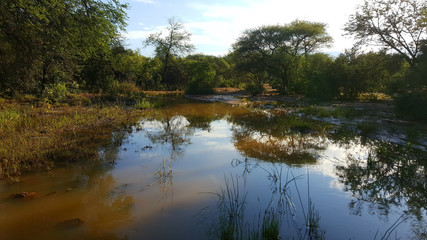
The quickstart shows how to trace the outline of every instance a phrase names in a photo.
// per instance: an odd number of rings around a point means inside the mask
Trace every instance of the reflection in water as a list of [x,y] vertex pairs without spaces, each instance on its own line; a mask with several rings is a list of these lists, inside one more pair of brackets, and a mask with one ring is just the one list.
[[414,215],[418,218],[422,218],[422,212],[427,205],[427,199],[425,196],[427,189],[426,155],[413,150],[407,147],[401,147],[391,144],[383,142],[373,142],[369,148],[369,152],[366,159],[360,159],[348,154],[346,166],[337,166],[337,173],[340,180],[346,187],[345,191],[351,191],[354,197],[351,203],[351,207],[353,214],[360,215],[364,203],[368,203],[370,211],[375,211],[385,215],[389,212],[391,205],[400,206],[403,202],[408,207],[407,211]]
[[[322,128],[318,128],[312,123],[302,121],[304,125],[309,124],[303,128],[301,123],[295,123],[294,118],[281,114],[273,115],[267,112],[256,111],[242,116],[235,116],[230,118],[233,123],[233,138],[236,149],[246,156],[270,162],[281,162],[289,165],[298,164],[312,164],[316,163],[317,157],[316,151],[326,149],[326,139],[323,135]],[[288,121],[290,117],[293,121]]]
[[[423,220],[426,216],[427,199],[426,195],[427,191],[427,168],[426,153],[406,147],[399,146],[390,143],[373,141],[368,144],[368,157],[361,159],[350,154],[346,158],[346,166],[337,166],[337,174],[340,180],[345,186],[345,191],[349,191],[353,194],[349,207],[352,215],[362,215],[363,206],[366,205],[370,214],[387,216],[393,207],[406,206],[405,214],[414,216],[416,220],[414,224]],[[418,236],[427,237],[427,226],[425,223],[423,231],[416,230]]]
[[[182,157],[185,147],[190,144],[191,137],[194,133],[194,129],[188,127],[189,124],[186,118],[182,116],[175,116],[171,117],[167,114],[162,120],[150,123],[150,125],[154,125],[155,131],[147,131],[147,136],[153,144],[164,146],[170,146],[169,153],[170,151],[170,159],[173,160],[179,157]],[[143,126],[147,128],[147,125]]]
[[[282,238],[297,239],[374,239],[375,235],[408,238],[412,236],[422,239],[426,237],[426,153],[353,135],[310,120],[301,119],[284,114],[209,103],[176,103],[155,112],[151,118],[142,120],[134,129],[128,127],[109,135],[109,140],[93,147],[100,153],[97,161],[83,161],[76,163],[64,163],[66,167],[27,176],[17,185],[0,185],[0,239],[30,239],[34,236],[39,239],[217,239],[225,236],[276,239],[279,234]],[[207,237],[203,227],[195,224],[198,220],[193,216],[205,206],[214,206],[207,219],[214,222]],[[27,201],[11,200],[7,196],[24,191],[37,193],[37,197]],[[201,192],[217,192],[218,202],[209,195]],[[231,176],[222,184],[225,176]]]
[[[239,161],[234,167],[239,167],[239,163],[243,165],[243,175],[229,178],[225,177],[224,185],[216,195],[218,199],[215,209],[206,208],[202,209],[200,216],[204,217],[203,221],[208,222],[208,233],[209,239],[280,239],[284,238],[301,239],[325,239],[325,231],[320,225],[320,216],[309,197],[307,206],[303,202],[296,181],[300,181],[302,176],[295,177],[291,169],[287,168],[286,175],[282,166],[271,164],[270,169],[259,166],[266,174],[267,178],[270,182],[269,194],[255,198],[248,197],[249,191],[245,180],[243,185],[238,180],[242,178],[250,177],[250,172],[247,172],[247,161]],[[258,211],[248,210],[253,207],[255,201],[258,205]],[[296,192],[297,197],[293,197],[291,192]],[[303,220],[297,218],[301,218],[300,209],[302,209],[302,216]],[[206,216],[210,216],[210,218],[206,219]]]
[[155,174],[155,181],[161,188],[165,198],[169,197],[168,196],[169,191],[173,194],[173,167],[173,160],[171,159],[165,159],[161,161],[161,166],[159,166],[158,170]]
[[[77,162],[61,161],[57,168],[46,174],[40,173],[22,177],[22,183],[9,184],[5,183],[0,186],[1,197],[0,202],[0,239],[85,239],[89,238],[96,239],[121,239],[115,232],[125,223],[131,221],[131,214],[133,203],[133,197],[127,194],[125,187],[118,187],[115,179],[110,172],[114,167],[120,147],[130,135],[130,127],[125,127],[120,130],[103,135],[106,129],[101,129],[101,136],[88,143],[87,136],[76,141],[87,144],[80,146],[75,154],[86,156],[83,152],[97,150],[99,155],[89,159],[85,158]],[[35,198],[21,201],[13,200],[7,197],[13,193],[29,191],[29,189],[37,193]],[[72,153],[64,152],[64,156]]]

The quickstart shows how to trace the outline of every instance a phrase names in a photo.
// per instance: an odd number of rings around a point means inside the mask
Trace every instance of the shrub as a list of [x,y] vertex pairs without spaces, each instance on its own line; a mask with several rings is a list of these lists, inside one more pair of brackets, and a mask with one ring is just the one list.
[[425,92],[414,92],[406,94],[396,98],[394,102],[395,104],[395,108],[398,114],[419,120],[427,120],[427,93]]
[[250,83],[246,85],[245,89],[249,94],[254,95],[262,94],[264,91],[264,87],[262,83],[260,84],[261,83],[257,83],[253,82],[255,83]]
[[54,84],[51,84],[46,87],[43,91],[42,96],[45,100],[49,101],[52,103],[58,102],[62,102],[65,98],[68,92],[66,85],[63,83],[58,83]]
[[185,91],[188,94],[209,94],[214,92],[213,88],[214,88],[216,84],[214,78],[216,74],[215,70],[210,66],[208,62],[198,61],[189,61],[187,64],[187,72],[190,80]]
[[141,109],[139,110],[151,108],[151,106],[150,102],[145,99],[141,99],[143,100],[136,100],[134,106],[137,109]]
[[121,83],[117,81],[114,81],[109,88],[107,92],[108,99],[113,101],[122,96],[128,101],[142,100],[141,99],[146,96],[145,95],[136,85],[134,82],[123,82]]

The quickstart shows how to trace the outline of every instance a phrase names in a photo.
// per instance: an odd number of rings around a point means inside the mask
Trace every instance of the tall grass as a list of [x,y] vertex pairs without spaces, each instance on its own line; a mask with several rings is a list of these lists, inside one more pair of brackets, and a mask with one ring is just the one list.
[[[396,221],[392,223],[390,227],[379,237],[381,237],[380,240],[385,240],[390,239],[390,238],[394,232],[395,233],[398,226],[407,220],[407,216],[403,214],[396,220]],[[374,240],[376,240],[378,236],[379,230],[375,233]]]
[[[308,205],[304,205],[301,195],[296,182],[303,176],[294,176],[290,169],[284,173],[282,166],[273,164],[271,169],[267,169],[261,168],[267,172],[267,177],[271,183],[270,187],[271,195],[266,206],[261,207],[256,217],[251,221],[251,216],[247,216],[248,193],[242,188],[238,177],[225,178],[225,188],[221,187],[221,191],[215,194],[218,198],[215,212],[211,215],[212,223],[209,229],[208,234],[211,239],[231,239],[235,240],[246,239],[260,239],[267,240],[287,238],[306,239],[325,239],[325,232],[320,225],[320,216],[309,196],[307,200]],[[292,199],[291,192],[291,188],[294,183],[301,208],[297,208],[297,204]],[[293,227],[287,229],[288,232],[280,233],[286,218],[288,223],[292,223]],[[304,226],[300,226],[297,216],[303,216],[304,220]],[[302,215],[297,214],[297,209],[302,209]],[[261,203],[260,198],[257,202]]]
[[122,107],[118,106],[101,107],[95,104],[89,107],[61,105],[53,105],[41,102],[35,104],[12,101],[0,104],[0,157],[0,178],[4,177],[14,179],[18,175],[26,171],[39,168],[49,169],[54,166],[55,162],[74,161],[80,159],[97,158],[99,146],[111,142],[113,131],[138,120],[146,112],[134,110],[126,110]]

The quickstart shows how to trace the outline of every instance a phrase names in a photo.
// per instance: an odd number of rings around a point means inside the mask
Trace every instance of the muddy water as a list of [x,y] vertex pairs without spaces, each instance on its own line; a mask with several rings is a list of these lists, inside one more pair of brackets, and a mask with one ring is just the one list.
[[[282,239],[379,239],[383,237],[423,239],[426,235],[426,153],[383,141],[376,141],[349,133],[337,127],[328,130],[323,126],[308,127],[283,114],[251,110],[218,103],[181,103],[168,105],[148,119],[143,119],[130,132],[114,134],[120,144],[100,149],[101,160],[86,161],[59,167],[49,172],[36,173],[23,177],[18,184],[0,184],[0,239],[216,239],[224,237],[224,225],[231,225],[231,217],[227,203],[238,202],[237,221],[240,229],[233,231],[245,237],[258,232],[265,216],[275,216]],[[11,198],[12,193],[36,193],[26,198]],[[321,123],[309,122],[314,125]]]

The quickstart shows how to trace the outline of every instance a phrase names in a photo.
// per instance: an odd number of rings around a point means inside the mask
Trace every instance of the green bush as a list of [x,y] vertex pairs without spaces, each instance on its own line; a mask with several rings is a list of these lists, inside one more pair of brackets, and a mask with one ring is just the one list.
[[121,96],[130,101],[140,100],[145,97],[145,94],[138,88],[134,82],[123,82],[121,83],[117,81],[114,81],[108,89],[107,91],[107,95],[110,100],[114,100],[120,97]]
[[186,62],[186,69],[190,80],[185,91],[188,94],[209,94],[214,92],[214,88],[216,84],[215,81],[215,77],[216,73],[214,69],[210,66],[208,62],[202,61],[192,61],[194,60]]
[[264,88],[263,84],[259,84],[259,83],[254,82],[252,83],[248,83],[245,87],[245,89],[249,94],[254,95],[262,94],[264,92]]
[[402,116],[407,116],[407,117],[419,120],[427,120],[427,93],[425,92],[413,92],[411,93],[405,94],[401,96],[396,98],[394,102],[395,104],[395,108],[398,114]]
[[134,106],[137,109],[141,109],[139,110],[151,108],[151,106],[150,102],[145,99],[141,99],[143,100],[136,100]]
[[60,102],[64,101],[67,95],[68,91],[66,85],[63,83],[57,83],[55,84],[51,84],[47,86],[46,87],[43,91],[42,96],[45,100],[52,102],[50,103]]

